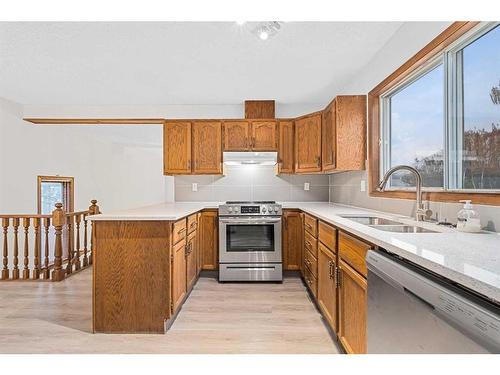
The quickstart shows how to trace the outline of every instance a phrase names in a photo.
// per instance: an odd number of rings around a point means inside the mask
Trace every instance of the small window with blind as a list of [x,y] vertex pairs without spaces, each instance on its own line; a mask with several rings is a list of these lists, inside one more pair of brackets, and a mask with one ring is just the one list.
[[68,212],[72,212],[74,205],[74,177],[48,176],[38,176],[38,200],[37,198],[38,206],[38,214],[51,214],[54,209],[56,203],[63,203],[63,209]]

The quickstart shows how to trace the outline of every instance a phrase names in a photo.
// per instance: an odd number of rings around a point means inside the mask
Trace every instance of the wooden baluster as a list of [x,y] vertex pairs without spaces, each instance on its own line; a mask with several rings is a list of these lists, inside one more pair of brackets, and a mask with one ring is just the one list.
[[75,220],[76,240],[76,245],[75,256],[74,260],[75,270],[79,270],[81,268],[80,255],[80,228],[81,216],[82,215],[78,214],[75,216]]
[[19,279],[18,257],[19,246],[18,243],[18,236],[19,218],[13,218],[14,238],[13,260],[13,264],[12,279],[16,280]]
[[66,217],[64,212],[62,208],[62,203],[56,203],[56,208],[52,213],[52,223],[55,229],[55,237],[54,260],[54,268],[52,272],[52,281],[60,281],[64,279],[65,275],[64,271],[62,269],[62,230]]
[[[89,208],[89,215],[95,215],[100,213],[99,207],[97,204],[97,200],[93,199],[95,200],[91,200],[91,205]],[[93,260],[93,237],[94,229],[92,221],[91,224],[91,230],[90,249],[89,264],[92,264]]]
[[87,214],[84,214],[83,218],[84,228],[84,238],[83,243],[84,241],[84,247],[83,252],[84,250],[83,263],[83,267],[87,267],[89,264],[89,260],[87,254],[88,249],[87,248],[88,237],[87,230],[88,232],[88,227]]
[[40,218],[33,218],[34,231],[35,235],[34,259],[33,279],[39,279],[40,277],[40,261],[41,257],[40,250]]
[[23,279],[26,279],[25,280],[30,278],[29,262],[29,234],[30,218],[23,218],[24,236],[24,258]]
[[8,234],[9,218],[3,218],[2,220],[3,234],[3,267],[1,277],[2,280],[6,280],[9,279],[8,257],[8,240],[7,236]]
[[68,275],[72,273],[73,261],[73,237],[72,226],[73,216],[69,215],[66,218],[67,228],[68,238],[67,243],[67,247],[68,253],[67,258],[68,264],[67,262],[66,272]]
[[44,218],[43,221],[44,230],[45,234],[44,239],[45,237],[44,256],[44,265],[42,275],[43,279],[49,279],[50,277],[49,264],[49,233],[51,222],[50,218]]

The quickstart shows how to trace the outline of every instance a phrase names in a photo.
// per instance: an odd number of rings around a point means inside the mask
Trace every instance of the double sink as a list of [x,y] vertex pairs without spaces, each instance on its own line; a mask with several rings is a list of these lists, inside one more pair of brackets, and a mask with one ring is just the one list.
[[435,231],[420,227],[406,224],[392,220],[380,217],[374,216],[361,216],[339,215],[342,217],[376,229],[389,232],[402,233],[438,233]]

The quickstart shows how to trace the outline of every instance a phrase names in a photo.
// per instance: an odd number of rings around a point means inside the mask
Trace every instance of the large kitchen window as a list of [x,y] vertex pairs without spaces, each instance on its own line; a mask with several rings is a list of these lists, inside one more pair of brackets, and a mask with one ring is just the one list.
[[[376,95],[378,110],[379,142],[378,180],[391,167],[402,164],[411,165],[421,172],[424,186],[428,191],[443,192],[500,192],[500,23],[480,23],[462,34],[438,53],[431,56],[405,76]],[[408,173],[402,172],[393,175],[389,185],[392,190],[414,189],[414,177]]]

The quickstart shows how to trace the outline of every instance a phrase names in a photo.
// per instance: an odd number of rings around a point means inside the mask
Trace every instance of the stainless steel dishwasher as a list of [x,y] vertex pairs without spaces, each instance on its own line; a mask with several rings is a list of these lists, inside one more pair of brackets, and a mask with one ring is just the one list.
[[500,307],[409,263],[383,251],[370,250],[367,255],[368,279],[367,348],[368,353],[500,353]]

